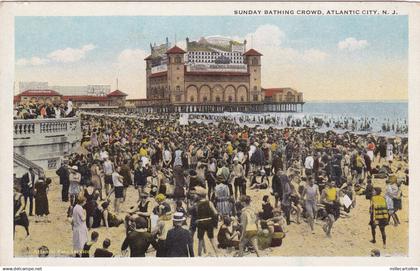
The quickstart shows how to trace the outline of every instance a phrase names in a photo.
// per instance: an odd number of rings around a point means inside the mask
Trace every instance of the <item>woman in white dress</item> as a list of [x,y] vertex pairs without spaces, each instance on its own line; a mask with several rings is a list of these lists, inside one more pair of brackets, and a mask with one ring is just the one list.
[[73,249],[76,257],[80,257],[84,245],[88,239],[88,230],[86,224],[86,215],[85,211],[82,206],[85,204],[86,200],[84,196],[80,195],[77,199],[77,203],[73,209],[72,220],[73,242]]

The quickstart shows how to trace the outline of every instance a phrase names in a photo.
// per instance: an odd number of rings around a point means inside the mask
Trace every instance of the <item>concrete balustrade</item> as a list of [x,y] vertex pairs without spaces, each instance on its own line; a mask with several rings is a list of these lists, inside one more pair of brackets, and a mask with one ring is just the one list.
[[60,165],[60,161],[64,154],[73,152],[79,147],[82,136],[80,124],[80,120],[77,116],[73,118],[47,119],[38,119],[14,120],[14,133],[13,137],[14,141],[14,152],[24,157],[45,169],[55,169]]

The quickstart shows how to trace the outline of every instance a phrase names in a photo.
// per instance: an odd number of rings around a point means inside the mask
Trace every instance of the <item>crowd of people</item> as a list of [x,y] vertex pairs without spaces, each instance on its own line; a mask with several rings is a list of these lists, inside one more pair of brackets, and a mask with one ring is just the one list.
[[[387,133],[392,132],[396,134],[405,135],[408,133],[408,125],[406,119],[396,119],[384,118],[380,120],[378,117],[364,117],[338,116],[323,114],[282,114],[278,115],[270,114],[250,114],[246,115],[242,114],[238,115],[234,114],[195,114],[188,114],[189,121],[194,122],[213,122],[228,121],[243,125],[263,125],[283,128],[287,127],[296,128],[308,128],[334,130],[341,130],[355,132],[366,132]],[[375,124],[382,123],[380,126]]]
[[62,102],[58,103],[54,103],[49,101],[45,102],[34,102],[32,101],[19,103],[14,109],[14,119],[36,119],[55,118],[74,117],[76,114],[76,109],[73,105],[72,101],[68,99],[67,103]]
[[[396,226],[400,223],[397,213],[402,207],[401,185],[408,185],[408,170],[394,166],[396,161],[408,161],[408,140],[347,133],[318,132],[313,128],[258,129],[240,125],[228,119],[219,119],[217,124],[191,122],[187,125],[179,125],[175,116],[152,120],[100,115],[82,114],[83,139],[80,152],[69,154],[56,172],[62,187],[62,201],[68,204],[68,215],[72,222],[74,256],[82,257],[109,257],[113,255],[108,249],[112,242],[120,244],[122,255],[126,255],[129,248],[131,257],[150,256],[152,246],[157,257],[190,257],[208,254],[214,256],[223,255],[225,250],[237,250],[236,256],[254,252],[258,257],[264,249],[281,246],[286,239],[290,223],[300,224],[314,234],[315,221],[322,221],[325,236],[333,237],[335,223],[352,210],[361,196],[370,202],[370,209],[365,212],[370,218],[372,243],[376,243],[376,227],[380,229],[383,245],[386,246],[386,226],[391,223]],[[24,225],[29,236],[29,223],[25,214],[27,199],[30,199],[30,215],[33,211],[27,186],[34,187],[37,192],[47,190],[49,181],[37,187],[30,171],[27,177],[21,177],[21,186],[15,188],[15,225]],[[102,248],[92,254],[89,248],[99,239],[94,229],[100,227],[123,227],[124,233],[120,240],[105,239]],[[135,189],[138,196],[136,206],[127,206],[127,191]],[[386,190],[372,184],[378,179],[386,180]],[[251,197],[249,190],[258,190],[258,197]],[[211,250],[206,246],[205,237],[210,241]],[[38,180],[46,179],[41,175]]]

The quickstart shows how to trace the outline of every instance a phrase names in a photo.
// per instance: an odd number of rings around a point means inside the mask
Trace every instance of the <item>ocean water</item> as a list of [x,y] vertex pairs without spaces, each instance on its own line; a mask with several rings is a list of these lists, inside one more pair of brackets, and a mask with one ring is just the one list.
[[[351,131],[361,133],[372,133],[380,135],[393,136],[406,136],[408,129],[408,102],[399,101],[393,102],[306,102],[303,108],[303,112],[289,113],[291,112],[282,112],[248,113],[230,112],[206,114],[204,115],[228,116],[235,119],[236,122],[241,124],[279,127],[286,127],[291,120],[300,120],[305,123],[314,123],[315,119],[323,119],[324,123],[329,122],[328,126],[324,124],[322,127],[316,128],[320,131],[332,130],[339,132]],[[276,118],[276,122],[265,125],[265,118],[272,118]],[[350,125],[343,125],[347,123]],[[363,129],[367,125],[368,127]]]
[[303,109],[303,113],[308,114],[323,114],[335,116],[362,117],[395,120],[395,119],[404,120],[408,120],[408,102],[327,102],[329,103],[321,102],[306,102]]

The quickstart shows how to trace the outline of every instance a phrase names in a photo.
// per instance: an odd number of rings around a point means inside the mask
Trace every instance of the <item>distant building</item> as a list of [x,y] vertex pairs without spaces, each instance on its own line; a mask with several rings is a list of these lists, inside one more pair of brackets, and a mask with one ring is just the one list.
[[84,95],[99,96],[105,96],[110,93],[111,89],[111,85],[88,85],[84,86],[51,86],[48,88],[56,91],[64,95],[79,95],[86,96]]
[[298,102],[303,100],[303,94],[291,88],[263,88],[262,90],[264,93],[265,101],[276,102]]
[[56,91],[47,89],[43,90],[37,89],[33,90],[29,90],[23,91],[23,92],[15,96],[15,102],[18,103],[37,102],[43,102],[60,103],[62,98],[62,95]]
[[48,82],[27,81],[20,81],[19,84],[19,93],[23,92],[27,90],[40,90],[49,89],[48,84]]
[[115,106],[120,107],[125,106],[126,98],[127,94],[119,90],[116,90],[104,96],[80,95],[63,95],[53,90],[46,89],[48,90],[28,90],[14,96],[14,104],[17,105],[21,103],[27,103],[31,102],[42,103],[48,103],[59,104],[71,100],[75,106],[80,107],[88,107]]
[[79,95],[86,96],[84,95],[101,96],[105,96],[110,93],[111,89],[111,85],[103,85],[99,84],[93,85],[66,86],[57,85],[49,86],[49,82],[35,82],[37,81],[30,82],[20,81],[19,84],[19,93],[28,90],[53,90],[63,95]]

